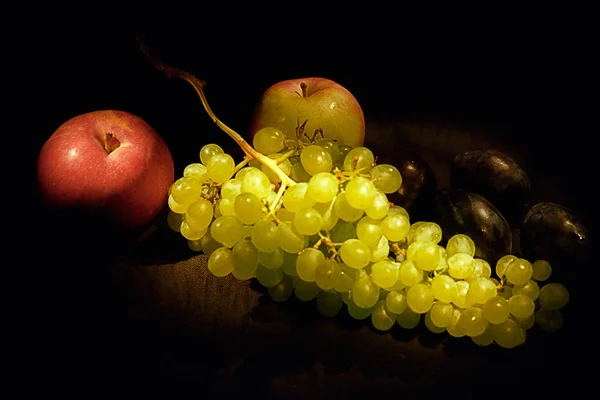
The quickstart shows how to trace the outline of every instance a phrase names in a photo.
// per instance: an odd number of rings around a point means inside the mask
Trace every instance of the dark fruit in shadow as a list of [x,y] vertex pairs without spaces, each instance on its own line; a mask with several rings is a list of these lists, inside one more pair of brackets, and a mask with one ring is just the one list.
[[434,221],[439,224],[443,232],[443,245],[445,245],[448,239],[452,236],[459,233],[468,235],[474,242],[476,246],[476,256],[484,259],[494,266],[499,258],[512,252],[512,235],[510,226],[497,208],[483,197],[477,194],[458,189],[444,189],[439,192],[436,201]]
[[504,153],[491,149],[478,149],[458,154],[454,159],[451,166],[451,187],[479,194],[491,202],[496,206],[511,225],[515,226],[522,220],[524,207],[530,194],[531,186],[529,176],[514,160]]

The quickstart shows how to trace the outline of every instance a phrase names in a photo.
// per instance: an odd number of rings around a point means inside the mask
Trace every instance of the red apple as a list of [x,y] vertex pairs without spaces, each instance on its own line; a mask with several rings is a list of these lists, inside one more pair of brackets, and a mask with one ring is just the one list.
[[280,128],[290,140],[295,138],[298,121],[302,124],[306,120],[305,132],[309,135],[313,134],[316,129],[322,128],[324,136],[354,147],[360,146],[364,143],[365,129],[364,115],[360,104],[351,92],[341,85],[329,79],[318,77],[286,80],[272,85],[264,92],[255,109],[250,130],[250,139],[260,129],[266,126]]
[[133,230],[147,227],[166,204],[169,186],[174,182],[174,164],[168,147],[156,131],[140,117],[124,111],[102,110],[78,115],[62,124],[47,141],[42,148],[38,158],[37,173],[39,188],[45,202],[60,209],[80,209],[101,212],[111,218],[117,226]]

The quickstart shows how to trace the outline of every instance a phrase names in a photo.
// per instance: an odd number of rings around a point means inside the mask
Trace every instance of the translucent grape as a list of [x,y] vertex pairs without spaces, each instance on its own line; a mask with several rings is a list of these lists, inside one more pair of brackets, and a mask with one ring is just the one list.
[[208,263],[208,269],[214,276],[218,277],[222,277],[226,276],[232,272],[234,268],[232,257],[230,248],[221,247],[213,252],[209,258]]
[[181,222],[183,221],[184,215],[175,212],[171,210],[170,210],[167,216],[167,221],[168,225],[172,230],[176,232],[180,232]]
[[406,238],[410,231],[410,223],[409,218],[399,213],[386,216],[381,223],[381,229],[384,236],[389,240],[395,242],[400,241]]
[[302,301],[309,301],[314,299],[317,297],[321,290],[314,282],[307,282],[301,279],[297,279],[295,282],[294,293],[297,298]]
[[236,243],[243,238],[244,233],[243,230],[243,226],[240,220],[233,216],[220,216],[214,220],[210,228],[210,233],[213,239],[222,244],[226,247],[231,248]]
[[284,275],[281,280],[277,285],[268,288],[269,295],[274,301],[279,302],[284,302],[289,299],[293,292],[294,286],[292,278],[286,275]]
[[419,323],[421,319],[421,314],[415,312],[408,307],[403,313],[396,315],[396,323],[400,326],[405,329],[414,329]]
[[339,194],[336,198],[334,205],[334,210],[341,220],[349,222],[353,222],[357,221],[364,215],[364,211],[353,207],[348,203],[347,198],[347,194],[343,192]]
[[390,194],[398,191],[401,186],[402,182],[402,178],[400,173],[397,168],[392,165],[388,164],[379,164],[372,168],[370,172],[371,178],[376,187],[382,190],[385,194]]
[[408,306],[407,301],[406,293],[403,291],[399,291],[391,290],[385,298],[386,306],[392,313],[396,314],[400,314],[404,312]]
[[183,172],[183,176],[192,178],[199,182],[203,183],[207,181],[208,179],[207,169],[206,166],[200,163],[191,163],[185,167]]
[[309,247],[299,252],[296,262],[296,270],[298,277],[307,282],[314,282],[316,270],[320,263],[324,261],[325,257],[323,253],[319,250],[311,247]]
[[489,298],[493,297],[497,295],[497,288],[495,283],[491,279],[485,278],[478,278],[470,283],[469,290],[467,294],[468,300],[476,304],[485,304]]
[[491,268],[489,264],[485,260],[478,258],[474,258],[474,268],[473,273],[468,277],[464,280],[471,281],[477,278],[482,277],[490,278],[491,274]]
[[203,230],[207,228],[212,220],[213,216],[213,207],[212,203],[205,199],[201,198],[194,202],[189,205],[186,211],[186,220],[190,227],[195,230]]
[[[265,165],[261,165],[261,171],[269,178],[270,182],[277,183],[281,182],[281,178],[269,167]],[[277,166],[285,175],[289,176],[291,172],[292,168],[292,164],[290,163],[289,159],[282,159]],[[274,160],[280,159],[285,155],[276,153],[274,154],[269,154],[268,157]]]
[[543,308],[535,313],[535,322],[543,331],[551,333],[559,330],[563,326],[564,322],[564,318],[560,310],[552,310]]
[[251,236],[251,241],[259,251],[268,253],[273,251],[280,246],[280,237],[278,228],[272,220],[260,220],[252,227]]
[[390,210],[390,204],[388,199],[386,195],[381,190],[377,190],[373,199],[371,206],[365,210],[366,215],[373,219],[378,220],[385,218]]
[[314,175],[320,172],[327,172],[331,171],[333,162],[331,156],[327,150],[320,146],[316,145],[310,145],[302,149],[300,156],[300,160],[302,165],[308,174],[315,176]]
[[465,336],[465,330],[464,326],[460,322],[462,312],[455,308],[453,312],[452,322],[446,327],[446,331],[452,336],[457,338]]
[[187,240],[188,246],[192,251],[199,252],[202,250],[201,242],[198,238],[198,240]]
[[444,274],[440,274],[434,278],[431,287],[432,290],[436,299],[444,303],[451,303],[455,297],[457,292],[457,287],[456,282],[453,278],[449,276]]
[[319,312],[324,316],[329,317],[333,317],[341,311],[343,304],[342,298],[338,293],[322,291],[318,293],[316,305]]
[[235,166],[235,163],[232,157],[228,154],[216,154],[211,157],[206,165],[208,177],[214,182],[219,183],[223,183],[230,179],[233,175]]
[[301,234],[310,236],[318,233],[321,229],[323,225],[323,218],[320,213],[316,210],[311,207],[309,208],[305,208],[295,213],[293,221],[293,225],[296,230]]
[[494,343],[494,327],[492,324],[488,324],[488,326],[485,331],[481,334],[476,336],[472,336],[471,338],[474,343],[479,346],[488,346]]
[[504,322],[508,319],[510,312],[509,305],[508,301],[504,298],[500,296],[495,296],[488,299],[482,308],[483,313],[486,319],[491,323],[496,324],[500,324]]
[[524,284],[529,281],[532,275],[532,264],[528,261],[519,257],[518,259],[508,265],[505,272],[506,277],[508,281],[514,285],[520,285]]
[[552,270],[551,264],[545,260],[536,260],[532,265],[532,279],[539,281],[545,281],[550,277]]
[[472,256],[468,254],[462,253],[457,253],[447,258],[448,268],[448,274],[456,279],[464,279],[469,277],[474,272],[475,266],[474,260]]
[[180,205],[188,205],[198,199],[201,194],[202,190],[202,184],[194,179],[187,177],[181,177],[174,182],[171,186],[171,196],[174,202]]
[[347,266],[343,263],[338,264],[333,277],[333,289],[339,292],[349,292],[353,287],[358,275],[356,270]]
[[380,288],[376,285],[374,283],[371,278],[367,276],[368,277],[362,277],[356,280],[352,289],[352,293],[353,299],[357,306],[364,308],[370,308],[374,306],[379,299],[380,295]]
[[283,222],[289,222],[291,223],[295,214],[286,209],[282,207],[276,213],[278,219]]
[[234,179],[237,179],[243,182],[243,180],[246,174],[251,171],[254,170],[259,170],[260,172],[260,168],[259,168],[248,166],[241,168],[235,175]]
[[358,269],[363,268],[369,264],[371,252],[370,248],[363,242],[358,239],[347,239],[342,245],[339,252],[342,260],[345,264],[352,268]]
[[468,295],[469,290],[470,286],[469,282],[463,281],[456,281],[456,289],[457,291],[455,296],[453,297],[452,302],[454,304],[458,307],[465,309],[474,306],[474,301]]
[[462,234],[456,234],[451,237],[448,241],[446,247],[448,258],[458,253],[462,253],[470,255],[472,257],[474,257],[476,248],[474,243],[472,239],[466,235]]
[[259,252],[259,260],[262,265],[268,269],[277,269],[283,265],[284,255],[284,251],[277,247],[273,252],[267,253],[263,252]]
[[459,322],[466,335],[471,337],[480,335],[484,333],[488,325],[488,320],[484,317],[482,309],[477,307],[472,307],[462,311]]
[[433,291],[429,285],[423,283],[419,283],[410,287],[407,293],[407,303],[410,308],[416,313],[423,314],[430,310],[433,304],[435,298]]
[[280,242],[279,243],[280,247],[285,251],[289,253],[297,253],[306,247],[308,243],[308,239],[306,236],[299,233],[297,231],[293,226],[291,222],[286,221],[279,224],[278,226]]
[[323,259],[317,266],[314,273],[315,283],[323,290],[329,290],[334,288],[334,284],[337,268],[338,270],[338,264],[335,260],[331,259]]
[[424,316],[424,324],[427,329],[431,332],[437,334],[443,333],[446,329],[445,328],[436,326],[433,322],[431,317],[431,313],[427,312]]
[[371,315],[373,308],[374,307],[364,308],[360,307],[352,300],[351,300],[347,302],[347,310],[349,315],[354,319],[359,320],[363,320],[367,318]]
[[399,269],[400,263],[395,262],[390,260],[385,260],[374,263],[371,267],[371,272],[370,276],[375,284],[384,289],[389,289],[393,287],[398,279],[399,273]]
[[416,227],[413,236],[413,241],[420,242],[433,242],[437,244],[441,241],[442,236],[442,232],[441,228],[438,224],[431,222],[425,222]]
[[263,154],[272,154],[281,151],[284,147],[285,134],[279,129],[274,127],[264,127],[256,132],[253,138],[253,147],[259,152]]
[[297,276],[296,265],[298,254],[294,253],[289,253],[285,251],[284,252],[284,258],[282,266],[282,269],[284,273],[285,274],[292,277],[296,277]]
[[218,145],[216,144],[207,144],[202,147],[199,154],[200,159],[201,163],[207,166],[210,159],[211,158],[215,155],[224,153],[223,149]]
[[432,323],[436,326],[441,328],[445,328],[451,324],[453,320],[454,311],[454,307],[450,304],[443,302],[437,302],[434,303],[429,312]]
[[358,239],[359,239],[369,246],[373,247],[377,245],[383,235],[382,230],[380,226],[380,221],[371,218],[367,216],[365,216],[358,221],[356,228],[356,234]]
[[219,216],[228,215],[232,216],[236,216],[235,209],[234,204],[235,206],[234,199],[223,198],[219,200],[218,200],[216,209],[218,210],[219,214]]
[[308,183],[304,182],[301,182],[287,189],[282,198],[283,204],[286,209],[293,213],[300,211],[302,209],[312,207],[316,202],[313,198],[308,195]]
[[540,290],[538,298],[542,307],[548,310],[558,310],[564,307],[569,302],[570,296],[568,291],[565,286],[559,283],[548,283],[543,286]]
[[345,157],[343,163],[343,169],[346,171],[352,171],[358,169],[367,168],[373,163],[375,158],[371,150],[365,147],[355,147],[348,152]]
[[372,181],[362,176],[356,176],[349,181],[345,186],[346,200],[351,207],[362,210],[365,210],[371,207],[377,190]]
[[495,271],[497,276],[501,279],[504,277],[508,266],[513,263],[518,259],[516,256],[512,255],[506,255],[502,257],[497,261]]
[[259,263],[259,252],[251,242],[247,240],[239,240],[233,247],[231,251],[231,255],[234,269],[241,274],[253,276]]
[[370,261],[374,263],[380,261],[384,260],[388,258],[390,253],[390,248],[389,241],[382,235],[376,247],[370,247],[371,250]]
[[419,227],[425,223],[425,221],[418,221],[410,225],[409,235],[408,233],[407,238],[407,240],[408,244],[412,244],[414,241],[414,236],[416,231]]
[[258,222],[262,216],[262,210],[263,204],[254,194],[248,192],[242,193],[235,197],[234,204],[234,209],[236,217],[244,224],[248,225],[252,225]]
[[263,287],[269,288],[274,287],[282,281],[283,277],[283,272],[281,268],[275,269],[269,269],[260,264],[259,264],[256,270],[255,274],[256,278]]
[[[416,241],[409,245],[407,252],[407,258],[413,261],[418,268],[425,271],[432,271],[439,265],[443,255],[438,245],[433,242],[416,242]],[[451,274],[452,277],[459,278]]]
[[331,240],[334,242],[339,243],[343,242],[348,239],[356,238],[356,227],[352,224],[344,221],[340,221],[332,230],[331,235]]
[[413,286],[423,281],[423,271],[418,268],[412,260],[405,260],[400,264],[399,271],[399,280],[405,285],[409,287]]
[[526,335],[524,330],[513,319],[509,318],[505,322],[501,324],[496,326],[494,330],[494,341],[500,346],[504,348],[513,348],[525,342]]
[[180,228],[180,232],[183,237],[189,240],[198,240],[202,238],[206,233],[208,229],[199,230],[195,230],[189,226],[189,225],[185,219],[181,222]]
[[519,318],[514,318],[517,323],[526,331],[532,328],[535,324],[535,314],[531,314],[528,318],[523,319]]
[[328,172],[320,172],[313,175],[309,181],[307,193],[315,202],[322,203],[330,202],[337,194],[339,190],[339,182],[336,176]]
[[203,253],[209,256],[217,249],[223,246],[222,244],[213,239],[211,233],[210,235],[210,231],[207,231],[207,232],[200,240],[202,248]]
[[167,201],[169,209],[175,213],[180,214],[185,214],[186,211],[189,204],[180,204],[176,202],[173,198],[172,194],[170,194]]
[[243,176],[241,193],[248,192],[253,194],[260,199],[268,197],[271,190],[271,184],[268,176],[264,174],[260,169],[252,168]]
[[371,313],[371,322],[374,328],[380,331],[386,331],[392,328],[396,320],[396,315],[387,308],[385,300],[379,300],[376,304]]
[[534,313],[535,309],[535,305],[532,299],[525,295],[519,294],[513,294],[508,301],[510,313],[514,316],[518,318],[525,319],[530,317]]
[[340,152],[339,147],[337,142],[329,138],[322,138],[315,141],[314,144],[322,147],[329,152],[333,161],[334,162],[338,160],[340,156]]
[[339,218],[334,209],[335,198],[330,201],[331,202],[325,203],[317,203],[312,207],[320,213],[323,219],[323,224],[320,230],[324,230],[328,231],[332,229],[338,224]]
[[311,176],[304,168],[300,162],[293,164],[290,174],[290,178],[299,183],[302,182],[307,182],[310,180]]
[[521,294],[525,295],[529,297],[534,301],[538,298],[540,290],[538,284],[534,280],[530,280],[523,285],[515,285],[513,288],[513,294]]
[[235,178],[227,181],[222,185],[220,190],[221,198],[233,199],[241,193],[242,187],[242,180]]

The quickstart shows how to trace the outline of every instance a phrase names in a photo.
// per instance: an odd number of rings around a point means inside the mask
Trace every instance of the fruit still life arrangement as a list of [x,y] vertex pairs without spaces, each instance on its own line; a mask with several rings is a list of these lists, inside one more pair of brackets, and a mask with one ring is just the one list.
[[[562,328],[571,295],[562,277],[568,255],[583,251],[589,235],[581,220],[570,210],[554,203],[538,203],[522,216],[531,186],[527,175],[509,156],[492,149],[473,150],[457,155],[451,167],[452,187],[437,191],[429,166],[417,155],[408,152],[397,157],[379,156],[365,146],[365,118],[357,100],[345,87],[325,78],[294,79],[277,83],[265,91],[256,108],[247,140],[218,119],[209,106],[202,80],[189,73],[158,61],[144,45],[140,46],[151,62],[170,78],[184,79],[194,88],[211,120],[241,148],[245,158],[237,160],[216,143],[206,143],[199,151],[199,158],[177,174],[168,147],[152,127],[135,115],[120,111],[98,111],[77,116],[63,124],[42,147],[38,163],[38,181],[45,201],[60,207],[78,206],[101,210],[125,227],[147,227],[166,208],[168,226],[181,235],[192,251],[207,255],[209,271],[218,278],[231,275],[240,280],[257,280],[276,303],[293,297],[306,302],[315,300],[317,311],[328,318],[345,310],[353,319],[368,320],[376,330],[387,331],[396,325],[409,330],[423,323],[431,332],[469,338],[478,345],[511,348],[524,344],[530,328],[554,333]],[[80,172],[90,168],[98,169],[96,181],[86,180]],[[515,251],[512,227],[520,226],[519,251]]]

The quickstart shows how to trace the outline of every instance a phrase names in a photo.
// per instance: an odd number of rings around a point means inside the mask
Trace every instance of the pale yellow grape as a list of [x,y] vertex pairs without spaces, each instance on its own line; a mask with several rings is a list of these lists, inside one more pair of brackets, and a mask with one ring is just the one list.
[[570,296],[568,291],[566,287],[559,283],[548,283],[541,287],[538,298],[542,307],[548,310],[558,310],[564,307],[569,302]]
[[434,325],[440,328],[445,328],[451,324],[453,320],[454,310],[454,306],[450,304],[443,302],[438,301],[433,304],[428,314],[430,315],[431,320]]
[[347,200],[347,195],[345,192],[341,192],[336,198],[334,205],[334,210],[341,220],[349,222],[353,222],[357,221],[364,215],[364,211],[355,208],[350,205]]
[[329,138],[322,138],[315,141],[314,144],[322,147],[329,152],[333,161],[337,161],[341,155],[338,144],[337,142]]
[[223,198],[219,199],[216,206],[216,210],[218,210],[219,214],[219,216],[227,215],[232,216],[236,216],[234,205],[234,200],[232,199],[226,198]]
[[182,222],[180,226],[180,232],[183,237],[189,240],[198,240],[200,239],[206,234],[207,230],[206,228],[201,230],[196,230],[189,226],[189,225],[185,219]]
[[535,323],[545,332],[556,332],[563,326],[564,322],[564,318],[561,311],[557,310],[552,310],[543,308],[535,313]]
[[486,301],[482,308],[483,313],[485,317],[490,323],[495,324],[500,324],[507,320],[509,316],[510,312],[508,300],[500,296],[493,296]]
[[481,277],[469,283],[469,290],[467,294],[468,300],[476,304],[485,304],[489,298],[493,297],[497,295],[497,288],[495,283],[491,279],[487,278],[481,278]]
[[234,203],[234,207],[235,215],[244,224],[248,225],[252,225],[256,223],[261,219],[262,215],[262,210],[263,204],[254,194],[246,192],[247,193],[241,193],[235,197]]
[[540,290],[538,285],[534,280],[530,280],[523,285],[515,285],[513,288],[513,294],[521,294],[525,295],[529,297],[534,301],[538,298]]
[[246,238],[250,240],[253,227],[254,226],[246,225],[242,225],[242,238]]
[[181,177],[174,182],[171,186],[171,196],[174,202],[180,205],[188,205],[198,199],[202,192],[202,184],[194,179],[189,177]]
[[392,328],[396,320],[396,315],[387,308],[385,300],[379,300],[376,304],[371,313],[371,322],[374,328],[380,331],[387,331]]
[[412,260],[408,259],[403,261],[400,265],[399,270],[399,280],[405,285],[409,287],[417,284],[423,281],[423,271],[417,267],[415,263]]
[[280,244],[280,238],[279,231],[275,223],[270,220],[260,220],[252,227],[251,236],[251,241],[259,251],[266,252],[273,252]]
[[421,314],[413,312],[408,306],[404,312],[396,316],[396,323],[400,326],[405,329],[414,329],[419,323],[421,319]]
[[301,182],[307,182],[310,180],[311,176],[304,168],[300,162],[297,163],[293,165],[289,176],[292,179],[296,182],[300,183]]
[[333,277],[333,289],[339,292],[349,292],[352,288],[358,276],[357,270],[349,267],[343,263],[338,264]]
[[352,224],[348,222],[341,220],[337,224],[331,231],[331,240],[336,243],[341,243],[348,239],[356,238],[356,227]]
[[474,257],[476,248],[474,243],[472,239],[468,236],[464,234],[454,234],[448,241],[446,245],[446,250],[449,257],[455,254],[460,253],[464,253]]
[[220,190],[221,198],[235,199],[235,197],[241,193],[242,185],[242,180],[234,178],[227,181],[222,185]]
[[167,203],[170,210],[175,213],[181,214],[185,214],[186,211],[189,204],[180,204],[176,202],[173,198],[172,194],[171,193],[168,197]]
[[505,255],[498,260],[496,264],[495,271],[497,276],[501,279],[504,277],[508,266],[518,260],[517,256],[511,255]]
[[237,179],[243,182],[243,180],[246,174],[251,171],[254,170],[259,170],[260,172],[260,168],[259,168],[248,166],[242,168],[235,174],[234,179]]
[[308,183],[304,182],[301,182],[288,188],[285,192],[282,198],[283,202],[283,206],[290,212],[295,213],[302,209],[312,207],[316,202],[313,198],[308,195]]
[[473,272],[475,268],[475,264],[473,256],[463,253],[457,253],[447,258],[448,267],[448,271],[449,275],[456,279],[465,279],[469,277]]
[[296,277],[297,276],[296,265],[298,254],[296,253],[289,253],[285,251],[284,252],[284,258],[282,266],[282,271],[287,275],[292,277]]
[[317,266],[314,273],[315,283],[323,290],[328,290],[334,288],[334,283],[338,267],[338,263],[332,259],[323,259]]
[[488,346],[494,343],[494,332],[495,328],[493,324],[488,324],[488,326],[485,331],[481,334],[476,336],[472,336],[471,338],[472,340],[476,345],[484,347],[484,346]]
[[309,208],[305,208],[295,213],[293,221],[293,225],[296,230],[301,234],[310,236],[318,233],[321,229],[323,225],[323,218],[320,213],[316,210],[311,207]]
[[335,161],[339,161],[343,162],[345,158],[345,157],[352,149],[352,147],[346,144],[344,144],[338,143],[339,156],[338,156],[337,160],[333,160]]
[[283,264],[284,256],[284,252],[281,248],[276,248],[275,250],[269,253],[259,252],[259,261],[261,265],[268,269],[275,269],[280,268]]
[[508,300],[512,295],[513,291],[513,287],[509,284],[505,284],[502,288],[502,289],[503,290],[499,291],[499,295]]
[[[407,286],[405,285],[398,279],[395,284],[388,289],[388,290],[393,291],[403,291],[407,290]],[[397,262],[398,266],[400,265],[400,262]]]
[[418,284],[411,286],[407,293],[407,304],[414,312],[418,313],[423,314],[430,310],[432,306],[435,299],[433,291],[429,285],[422,283],[418,283]]
[[490,278],[491,276],[491,266],[485,260],[478,258],[474,258],[474,268],[473,273],[468,277],[464,280],[471,281],[479,277]]
[[435,223],[431,222],[424,222],[415,229],[413,237],[413,241],[422,242],[433,242],[437,244],[441,241],[442,235],[442,231],[439,225]]
[[213,252],[209,258],[208,263],[208,269],[214,276],[219,277],[223,277],[228,275],[234,270],[234,266],[231,253],[232,253],[231,249],[221,247]]
[[514,285],[521,285],[526,283],[531,278],[532,274],[532,266],[530,262],[521,258],[519,258],[509,265],[507,267],[505,274],[507,280]]
[[233,175],[235,166],[235,163],[232,157],[228,154],[222,153],[224,154],[216,154],[211,157],[206,165],[208,177],[214,182],[219,183],[223,183],[230,179]]
[[256,268],[255,276],[261,285],[267,288],[275,287],[277,285],[282,281],[283,277],[283,272],[281,268],[275,269],[269,269],[260,264]]
[[430,311],[424,314],[424,326],[431,332],[436,334],[440,334],[444,332],[445,332],[446,329],[442,327],[439,327],[434,324],[432,320]]
[[167,221],[168,225],[172,230],[176,232],[180,232],[181,223],[184,219],[184,215],[170,210],[167,216]]
[[243,238],[243,225],[239,219],[233,216],[221,216],[216,218],[210,226],[210,233],[213,239],[222,244],[226,247],[231,248],[236,243]]
[[396,167],[392,165],[388,164],[378,164],[370,170],[370,175],[373,182],[378,189],[382,190],[385,194],[390,194],[398,191],[401,186],[402,182],[402,178],[400,173]]
[[519,324],[510,318],[503,323],[498,325],[494,328],[494,340],[500,347],[507,348],[513,348],[524,343],[525,342],[526,334]]
[[321,230],[329,231],[333,229],[337,225],[339,218],[334,209],[335,197],[330,202],[324,203],[317,203],[312,207],[320,213],[323,219],[323,224]]
[[223,149],[218,145],[216,144],[207,144],[202,147],[200,151],[199,156],[201,163],[207,166],[210,159],[215,155],[224,153]]
[[380,288],[373,282],[371,278],[367,276],[368,277],[362,277],[356,280],[351,291],[353,299],[357,306],[364,308],[370,308],[374,306],[379,299],[380,295]]
[[356,176],[349,181],[345,186],[346,200],[351,207],[362,210],[364,211],[372,206],[375,196],[377,188],[375,186],[372,181],[367,178],[360,176]]
[[364,242],[366,244],[371,247],[377,246],[380,240],[383,235],[382,230],[380,225],[381,221],[375,220],[367,216],[360,218],[357,224],[356,228],[356,232],[357,238]]
[[242,187],[241,192],[244,193],[248,192],[253,194],[260,199],[268,197],[271,190],[271,184],[269,178],[260,169],[253,168],[248,171],[244,176],[242,182]]
[[297,278],[295,282],[294,291],[295,296],[302,301],[310,301],[316,298],[321,291],[321,289],[317,286],[315,282],[307,282],[301,279],[302,278]]
[[368,168],[374,162],[375,158],[371,150],[365,147],[355,147],[348,152],[344,158],[343,165],[343,169],[346,171],[353,171],[357,169]]
[[353,319],[358,320],[364,320],[368,318],[372,314],[373,307],[368,308],[364,308],[360,307],[351,299],[347,302],[347,309],[348,313]]
[[213,218],[213,206],[211,202],[202,198],[198,199],[189,205],[186,211],[185,218],[189,226],[193,229],[198,231],[202,230],[207,229],[209,225]]
[[414,241],[414,236],[416,231],[419,227],[425,223],[425,221],[418,221],[416,222],[411,224],[410,228],[409,233],[407,236],[407,240],[408,244],[412,244]]
[[284,275],[281,280],[278,284],[272,287],[268,288],[269,295],[274,301],[279,302],[284,302],[288,300],[292,294],[294,289],[294,286],[292,278],[286,275]]
[[371,251],[367,244],[358,239],[347,239],[342,245],[339,251],[342,261],[347,265],[352,268],[358,269],[366,267],[369,263],[371,254]]
[[552,270],[551,264],[545,260],[535,260],[532,265],[532,279],[535,279],[537,281],[545,281],[550,277]]
[[397,242],[403,240],[408,236],[410,229],[410,222],[408,218],[402,214],[397,214],[387,215],[380,224],[383,235],[389,240],[393,242]]
[[208,180],[207,167],[200,163],[191,163],[185,167],[183,172],[183,176],[192,178],[202,183],[206,182]]
[[308,188],[307,193],[316,203],[326,203],[331,201],[337,194],[339,190],[339,182],[336,176],[328,172],[320,172],[313,175],[308,182]]
[[400,263],[395,262],[390,260],[384,260],[374,263],[371,267],[371,277],[374,283],[383,289],[389,289],[393,287],[398,280]]
[[258,130],[254,135],[252,144],[255,149],[259,152],[263,154],[269,154],[276,153],[282,150],[284,147],[285,134],[279,129],[274,127],[265,127]]
[[471,307],[462,311],[459,323],[463,328],[466,335],[471,337],[480,335],[484,333],[488,325],[488,320],[484,317],[482,309],[478,307]]
[[248,274],[253,275],[259,263],[259,252],[251,242],[247,240],[240,240],[231,248],[231,255],[234,269],[241,274]]
[[279,244],[281,248],[285,251],[289,253],[297,253],[308,246],[308,237],[297,232],[297,230],[293,227],[292,223],[288,221],[284,221],[278,225],[279,235],[280,240]]
[[444,274],[440,274],[434,278],[431,284],[431,288],[433,292],[436,299],[444,303],[451,303],[455,297],[457,293],[457,288],[456,281],[450,276]]
[[385,236],[382,236],[377,245],[378,246],[370,247],[371,252],[370,257],[370,262],[374,263],[380,261],[384,260],[388,258],[390,253],[390,247],[389,242]]
[[333,161],[329,152],[321,146],[315,145],[310,145],[303,148],[300,157],[301,163],[307,173],[313,176],[320,172],[328,172],[332,170]]
[[196,240],[187,240],[188,247],[193,251],[198,252],[202,251],[202,248],[200,239]]
[[468,291],[469,293],[470,286],[469,282],[463,281],[456,281],[456,291],[457,289],[456,295],[452,298],[452,303],[456,305],[457,307],[465,309],[470,307],[474,305],[474,301],[468,296]]
[[[409,245],[407,252],[407,258],[413,261],[418,268],[424,271],[432,271],[440,264],[440,260],[444,257],[439,246],[434,242],[418,242],[416,241]],[[457,278],[457,277],[451,274],[451,276]]]
[[452,321],[446,328],[446,330],[452,337],[459,338],[465,336],[465,327],[460,322],[462,312],[458,309],[455,308],[453,312]]
[[286,209],[282,207],[276,213],[277,218],[281,221],[288,222],[292,222],[295,214]]
[[311,247],[309,247],[299,252],[296,262],[296,268],[297,276],[301,279],[307,282],[314,282],[316,270],[320,263],[324,261],[325,257],[323,253],[319,250]]
[[404,290],[399,291],[393,290],[387,294],[385,299],[386,307],[393,313],[397,315],[403,313],[406,309],[408,307],[406,294]]
[[210,231],[207,231],[205,235],[200,239],[201,244],[203,253],[209,256],[218,248],[223,247],[223,245],[212,238]]
[[[220,204],[221,200],[218,200],[216,206],[215,204],[214,213],[214,218],[216,219],[222,216],[223,216],[220,209]],[[232,204],[229,199],[228,202],[230,203],[228,204],[232,209]],[[235,215],[234,214],[230,215],[235,217]],[[231,209],[230,209],[227,211],[231,211]],[[226,207],[224,206],[224,208],[228,208]]]
[[[289,176],[291,172],[292,168],[292,164],[290,163],[289,159],[282,159],[283,154],[276,153],[274,154],[269,154],[268,157],[274,160],[280,160],[277,166],[285,175]],[[268,176],[270,181],[274,183],[278,183],[281,182],[281,178],[273,171],[269,167],[265,165],[261,165],[261,170]]]
[[380,220],[386,217],[391,209],[390,208],[390,203],[386,195],[381,190],[377,190],[373,199],[371,206],[365,210],[365,214],[371,218],[376,220]]

